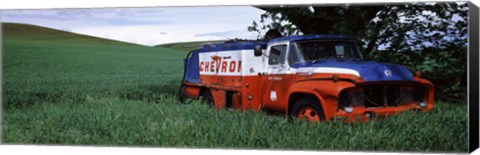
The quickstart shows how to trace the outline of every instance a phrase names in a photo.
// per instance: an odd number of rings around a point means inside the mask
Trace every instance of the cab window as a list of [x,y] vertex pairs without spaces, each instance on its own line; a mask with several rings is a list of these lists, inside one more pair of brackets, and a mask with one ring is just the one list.
[[268,63],[270,65],[274,65],[282,63],[285,61],[285,57],[286,51],[287,46],[285,45],[275,45],[277,46],[272,46],[270,50],[269,58]]

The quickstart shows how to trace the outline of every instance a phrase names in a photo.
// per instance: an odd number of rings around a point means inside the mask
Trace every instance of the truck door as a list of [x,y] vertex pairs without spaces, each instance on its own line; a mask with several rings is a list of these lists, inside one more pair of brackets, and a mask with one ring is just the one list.
[[267,51],[268,55],[268,59],[266,63],[266,74],[264,77],[265,82],[263,88],[264,95],[263,96],[263,100],[264,106],[270,109],[280,110],[285,108],[285,106],[288,106],[288,89],[291,84],[293,79],[293,75],[288,63],[286,60],[287,51],[288,47],[288,43],[276,43],[278,44],[273,44],[268,47]]

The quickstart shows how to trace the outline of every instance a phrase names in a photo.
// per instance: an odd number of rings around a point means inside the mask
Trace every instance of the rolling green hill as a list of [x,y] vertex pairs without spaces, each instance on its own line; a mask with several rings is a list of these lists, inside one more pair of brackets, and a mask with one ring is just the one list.
[[155,48],[126,43],[66,32],[31,25],[4,23],[2,27],[3,31],[2,41],[3,71],[3,106],[7,108],[31,105],[44,102],[75,101],[83,101],[87,98],[116,97],[133,98],[144,98],[136,94],[131,94],[141,89],[152,89],[163,86],[163,81],[174,81],[175,86],[179,84],[182,76],[182,59],[186,53],[175,49]]
[[216,110],[197,101],[187,104],[180,103],[177,98],[178,91],[183,74],[183,57],[188,53],[184,50],[172,49],[186,43],[169,46],[173,48],[142,46],[60,31],[31,25],[4,23],[2,38],[2,143],[7,144],[89,145],[118,146],[178,147],[273,149],[332,150],[407,151],[464,152],[468,150],[466,106],[461,106],[438,102],[433,112],[416,114],[408,113],[364,124],[349,125],[336,122],[328,123],[311,124],[302,121],[290,122],[283,116],[268,115],[260,112],[229,110]]
[[27,24],[9,23],[2,23],[3,36],[7,40],[23,40],[23,42],[49,43],[53,41],[57,43],[70,44],[79,44],[102,45],[119,45],[123,46],[127,45],[136,46],[143,46],[119,41],[106,39],[97,37],[63,31],[50,28],[32,25]]

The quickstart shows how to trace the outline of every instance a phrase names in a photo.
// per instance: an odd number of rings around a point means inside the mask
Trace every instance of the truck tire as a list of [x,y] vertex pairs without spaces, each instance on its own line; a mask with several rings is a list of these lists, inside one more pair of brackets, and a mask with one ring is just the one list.
[[297,100],[292,108],[292,110],[290,114],[290,118],[295,119],[305,119],[308,121],[316,122],[320,122],[325,120],[322,109],[318,100],[312,97],[304,97],[303,99]]
[[208,89],[206,89],[202,94],[202,98],[201,100],[202,102],[208,104],[206,105],[213,106],[214,104],[214,99],[212,95],[210,90]]
[[187,102],[188,98],[183,91],[185,87],[183,86],[181,86],[179,92],[179,99],[180,103],[184,104],[186,103],[190,103],[191,101],[191,100]]

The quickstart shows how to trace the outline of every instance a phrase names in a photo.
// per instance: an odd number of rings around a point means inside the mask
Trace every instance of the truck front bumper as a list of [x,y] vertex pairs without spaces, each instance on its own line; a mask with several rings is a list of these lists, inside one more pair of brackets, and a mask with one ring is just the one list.
[[372,107],[368,108],[362,107],[353,107],[351,112],[345,112],[344,110],[340,110],[340,109],[335,112],[334,117],[333,116],[334,121],[338,121],[346,123],[355,122],[366,122],[369,120],[376,118],[385,118],[385,117],[394,115],[402,112],[411,111],[417,112],[420,111],[433,111],[433,104],[428,104],[424,107],[421,107],[420,105],[412,103],[413,104],[408,104],[392,107]]

